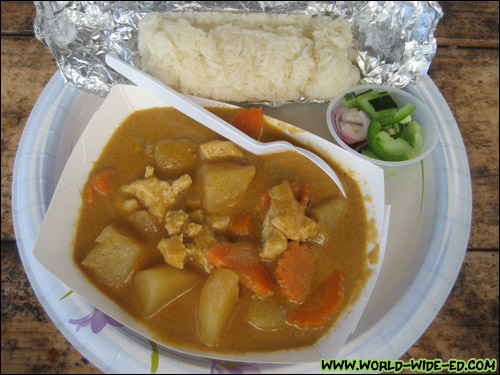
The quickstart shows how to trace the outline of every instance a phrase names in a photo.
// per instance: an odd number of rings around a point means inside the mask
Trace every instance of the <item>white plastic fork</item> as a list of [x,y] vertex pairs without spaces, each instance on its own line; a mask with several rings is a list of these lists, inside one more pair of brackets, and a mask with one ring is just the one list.
[[257,155],[282,152],[285,151],[293,151],[298,153],[309,159],[321,168],[337,185],[345,198],[346,195],[344,188],[338,176],[328,164],[316,154],[285,141],[277,141],[265,143],[257,141],[234,127],[183,95],[172,89],[153,77],[123,61],[116,53],[112,52],[105,56],[106,63],[112,68],[138,86],[143,88],[150,93],[181,112],[241,147],[250,152]]

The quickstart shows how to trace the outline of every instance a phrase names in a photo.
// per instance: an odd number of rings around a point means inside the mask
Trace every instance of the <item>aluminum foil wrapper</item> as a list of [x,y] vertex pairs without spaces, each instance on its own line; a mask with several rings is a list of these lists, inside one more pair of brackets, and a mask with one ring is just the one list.
[[[115,51],[125,61],[140,67],[140,59],[137,45],[139,20],[148,12],[183,11],[218,11],[288,13],[341,17],[349,22],[356,42],[356,61],[361,73],[361,83],[386,84],[401,88],[409,84],[417,84],[422,76],[426,75],[436,51],[437,44],[433,34],[438,22],[443,15],[442,10],[437,2],[412,1],[404,2],[350,2],[256,1],[173,2],[145,1],[90,2],[82,1],[35,1],[37,13],[34,28],[36,37],[47,46],[55,58],[65,81],[88,92],[104,97],[115,83],[130,83],[104,63],[104,57],[108,51]],[[302,102],[320,102],[303,97]],[[284,103],[264,103],[271,105],[279,105]]]

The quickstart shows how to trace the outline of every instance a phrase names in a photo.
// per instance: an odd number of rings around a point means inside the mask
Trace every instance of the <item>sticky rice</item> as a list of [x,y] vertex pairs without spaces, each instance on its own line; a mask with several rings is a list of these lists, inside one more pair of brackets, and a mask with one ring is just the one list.
[[242,14],[222,12],[187,12],[148,13],[139,23],[139,51],[141,58],[141,68],[175,89],[184,93],[224,101],[242,102],[255,101],[295,101],[301,99],[330,99],[343,90],[358,83],[360,79],[359,69],[353,64],[354,54],[353,37],[349,26],[346,21],[325,16],[312,17],[305,15],[263,14],[252,13]]

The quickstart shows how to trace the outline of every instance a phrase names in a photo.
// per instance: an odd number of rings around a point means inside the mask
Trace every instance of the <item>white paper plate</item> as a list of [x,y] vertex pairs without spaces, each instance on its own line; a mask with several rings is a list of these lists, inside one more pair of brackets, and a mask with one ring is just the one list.
[[[439,126],[439,140],[435,150],[424,162],[403,170],[393,171],[386,179],[386,203],[392,206],[385,260],[371,299],[357,327],[339,354],[338,358],[397,359],[404,354],[425,331],[444,303],[453,286],[462,264],[469,236],[472,207],[470,173],[464,145],[456,123],[446,102],[430,78],[426,76],[420,85],[406,89],[427,104],[435,116]],[[41,303],[55,324],[72,345],[103,372],[116,373],[221,373],[226,372],[315,373],[320,371],[320,363],[305,363],[296,365],[242,364],[221,362],[175,354],[139,336],[109,320],[77,295],[68,293],[69,289],[41,266],[33,257],[32,252],[37,235],[58,180],[73,145],[92,115],[102,103],[102,99],[84,93],[65,84],[58,71],[49,82],[32,110],[21,139],[15,161],[12,191],[14,228],[21,258],[30,282]],[[325,118],[326,104],[294,104],[285,107],[265,109],[266,114],[298,126],[330,140]]]

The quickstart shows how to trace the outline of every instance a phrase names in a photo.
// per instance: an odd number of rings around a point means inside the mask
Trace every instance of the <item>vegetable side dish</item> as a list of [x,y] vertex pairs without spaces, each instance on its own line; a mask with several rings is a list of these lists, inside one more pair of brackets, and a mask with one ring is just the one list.
[[408,103],[400,108],[388,92],[381,92],[370,89],[357,95],[353,92],[346,94],[343,99],[343,106],[331,112],[331,118],[334,130],[344,142],[365,156],[386,161],[400,161],[412,159],[418,156],[422,149],[423,135],[423,128],[419,123],[412,119],[411,115],[416,108],[414,104]]
[[[311,345],[327,332],[341,312],[358,298],[370,272],[367,266],[366,244],[369,230],[362,197],[357,184],[344,172],[338,171],[348,192],[348,198],[343,197],[335,184],[315,164],[292,151],[256,157],[171,108],[155,108],[132,113],[120,126],[108,143],[90,174],[82,196],[83,201],[75,239],[74,260],[92,283],[124,309],[154,332],[158,341],[166,344],[227,352],[270,351]],[[264,122],[260,109],[213,109],[212,112],[259,140],[267,141],[287,137]]]

